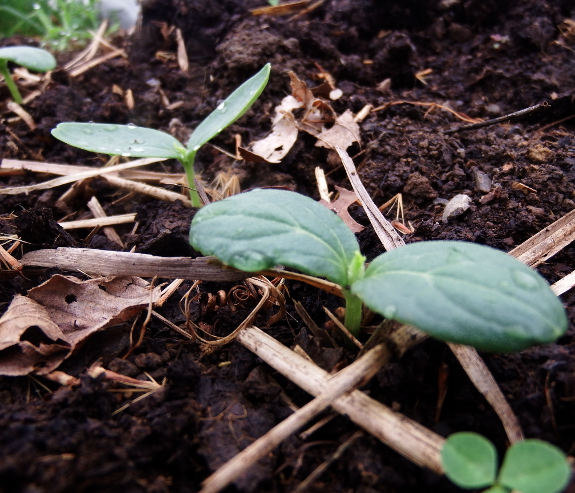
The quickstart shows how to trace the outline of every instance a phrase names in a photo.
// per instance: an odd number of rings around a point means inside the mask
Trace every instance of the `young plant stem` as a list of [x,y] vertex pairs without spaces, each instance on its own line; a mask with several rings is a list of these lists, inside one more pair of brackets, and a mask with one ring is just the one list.
[[356,337],[358,337],[362,318],[362,302],[356,295],[352,294],[349,290],[343,289],[343,292],[346,303],[344,324],[349,331]]
[[22,104],[23,102],[22,98],[15,83],[14,82],[8,69],[8,64],[7,60],[0,59],[0,73],[4,76],[5,82],[14,100],[18,104]]
[[188,184],[190,197],[193,207],[198,207],[198,208],[202,206],[202,202],[198,193],[194,187],[195,174],[194,167],[195,153],[189,153],[185,159],[181,159],[181,161],[185,171]]

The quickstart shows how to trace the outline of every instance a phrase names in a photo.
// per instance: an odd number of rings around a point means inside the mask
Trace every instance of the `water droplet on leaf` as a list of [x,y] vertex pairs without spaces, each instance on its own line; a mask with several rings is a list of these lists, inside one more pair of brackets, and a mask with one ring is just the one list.
[[109,132],[114,132],[118,129],[117,125],[105,125],[102,127],[104,131]]
[[193,151],[195,152],[199,150],[200,146],[201,145],[196,145],[195,147],[194,145]]
[[538,289],[540,285],[539,281],[535,274],[521,270],[513,270],[511,273],[513,279],[518,287],[528,290],[532,291]]
[[222,102],[217,106],[217,110],[218,110],[223,113],[225,113],[227,110],[226,103],[224,102],[226,101]]
[[132,129],[138,128],[137,127],[136,125],[132,123],[128,123],[127,126],[127,128]]
[[131,155],[131,153],[127,152],[123,152],[121,155],[125,157],[130,157]]
[[82,129],[82,133],[83,133],[87,135],[92,135],[94,133],[92,129],[88,128],[84,128]]
[[221,127],[220,128],[219,127],[217,131],[218,133],[222,132],[223,128]]
[[382,311],[382,313],[385,318],[392,319],[395,315],[397,311],[396,307],[392,305],[387,305]]
[[253,272],[270,268],[274,265],[272,260],[269,259],[266,254],[256,251],[241,251],[243,252],[238,252],[232,255],[230,264],[244,271]]

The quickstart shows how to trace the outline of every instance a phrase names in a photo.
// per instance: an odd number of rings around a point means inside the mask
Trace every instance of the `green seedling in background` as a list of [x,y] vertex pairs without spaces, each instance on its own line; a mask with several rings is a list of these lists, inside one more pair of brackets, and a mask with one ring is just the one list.
[[190,232],[190,244],[205,255],[215,256],[225,264],[243,271],[252,272],[267,270],[279,265],[297,269],[307,274],[323,277],[341,286],[346,302],[345,325],[354,335],[358,334],[361,321],[362,302],[374,311],[388,318],[412,325],[436,338],[491,351],[518,351],[535,344],[552,342],[566,331],[568,324],[564,308],[547,283],[540,275],[509,255],[489,247],[463,242],[436,241],[411,244],[380,255],[367,268],[355,236],[338,216],[308,197],[292,192],[280,190],[255,190],[212,203],[201,209],[193,219]]
[[[71,46],[78,47],[92,38],[92,32],[96,32],[100,24],[99,7],[99,0],[84,0],[80,1],[60,0],[3,0],[0,6],[0,36],[7,37],[17,34],[28,36],[39,36],[43,45],[48,45],[53,51],[67,51]],[[108,29],[108,33],[118,30],[118,24],[117,23]]]
[[8,67],[8,62],[12,62],[33,71],[42,72],[46,72],[52,70],[56,67],[56,61],[52,54],[43,49],[25,46],[14,46],[8,47],[0,48],[0,72],[4,77],[5,82],[15,102],[22,105],[23,100],[14,81],[11,76]]
[[201,203],[199,196],[195,190],[194,180],[195,176],[194,167],[195,156],[200,147],[237,120],[249,109],[262,92],[268,81],[271,67],[268,63],[263,69],[236,89],[226,100],[221,102],[217,107],[194,131],[185,147],[176,139],[169,134],[159,131],[130,124],[126,125],[83,123],[62,123],[52,130],[53,136],[70,145],[90,151],[116,155],[140,157],[175,158],[181,162],[185,170],[190,191],[190,195],[193,206],[200,207]]
[[506,452],[501,469],[497,474],[497,452],[493,444],[482,436],[475,433],[465,432],[451,435],[443,447],[441,453],[445,475],[455,484],[466,489],[488,488],[488,493],[508,493],[512,490],[523,493],[557,493],[565,488],[571,476],[571,468],[564,453],[556,447],[546,442],[534,439],[525,440],[514,443]]

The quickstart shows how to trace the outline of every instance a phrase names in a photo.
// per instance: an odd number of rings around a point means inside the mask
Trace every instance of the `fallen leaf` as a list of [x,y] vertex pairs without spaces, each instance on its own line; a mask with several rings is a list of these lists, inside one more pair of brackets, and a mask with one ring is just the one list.
[[318,141],[315,146],[321,147],[332,148],[338,147],[342,149],[346,149],[355,142],[360,142],[359,126],[354,120],[353,114],[349,109],[337,118],[335,124],[329,129],[325,130],[318,135],[317,134]]
[[318,202],[336,213],[344,222],[348,226],[352,232],[357,233],[361,232],[365,227],[355,221],[350,215],[348,210],[349,206],[359,200],[354,191],[350,191],[340,187],[336,186],[335,187],[339,194],[338,198],[332,202],[328,202],[322,199]]
[[32,372],[43,374],[51,372],[93,333],[103,329],[129,320],[159,298],[161,288],[155,288],[151,293],[147,282],[137,277],[122,277],[95,279],[84,281],[71,277],[55,275],[47,282],[29,291],[28,297],[17,296],[0,320],[0,375],[24,375]]
[[252,146],[251,152],[256,155],[271,163],[279,163],[284,156],[288,153],[297,140],[298,130],[292,111],[302,107],[303,103],[292,96],[286,96],[275,110],[275,115],[272,121],[272,132],[263,139],[255,142]]
[[310,110],[313,103],[316,99],[311,90],[308,89],[307,84],[296,76],[294,72],[290,71],[289,70],[288,74],[291,80],[290,84],[292,89],[292,96],[297,100],[302,103],[306,110]]
[[0,374],[7,376],[18,376],[25,375],[34,371],[38,373],[48,373],[57,367],[66,357],[70,351],[70,345],[65,341],[65,337],[57,325],[51,320],[49,315],[43,307],[32,300],[17,294],[8,309],[0,319]]

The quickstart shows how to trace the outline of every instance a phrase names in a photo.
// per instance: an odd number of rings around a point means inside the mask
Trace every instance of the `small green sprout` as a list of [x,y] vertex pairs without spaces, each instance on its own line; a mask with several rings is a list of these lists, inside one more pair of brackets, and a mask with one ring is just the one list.
[[240,86],[224,101],[220,102],[216,109],[195,129],[185,147],[176,139],[169,134],[157,130],[130,125],[83,123],[60,123],[52,132],[53,136],[70,145],[90,151],[116,155],[140,157],[175,158],[181,162],[186,173],[192,205],[200,208],[201,202],[194,184],[194,163],[196,154],[200,147],[237,120],[249,109],[265,88],[269,78],[271,65],[267,64],[255,75]]
[[52,70],[56,67],[56,61],[52,54],[43,49],[25,46],[14,46],[8,47],[0,48],[0,72],[4,77],[7,86],[15,102],[21,105],[23,101],[17,87],[12,78],[8,69],[8,62],[12,62],[34,71],[41,72],[46,72]]
[[511,256],[491,248],[466,242],[438,241],[411,244],[380,255],[367,268],[355,236],[338,216],[308,197],[290,191],[258,189],[209,204],[197,213],[191,224],[190,242],[197,251],[216,257],[224,263],[242,271],[255,272],[269,269],[279,265],[297,269],[307,274],[323,277],[341,286],[346,303],[345,325],[355,336],[359,333],[362,303],[387,318],[410,324],[439,339],[463,344],[490,351],[518,351],[535,344],[552,342],[566,331],[568,324],[564,307],[541,276]]
[[556,447],[546,442],[534,439],[528,439],[514,443],[506,452],[501,469],[497,474],[497,452],[493,444],[482,436],[475,433],[463,432],[450,435],[441,451],[442,463],[446,476],[456,485],[466,489],[487,488],[489,493],[508,493],[512,490],[524,493],[557,493],[564,489],[568,483],[571,475],[571,468],[564,453]]

